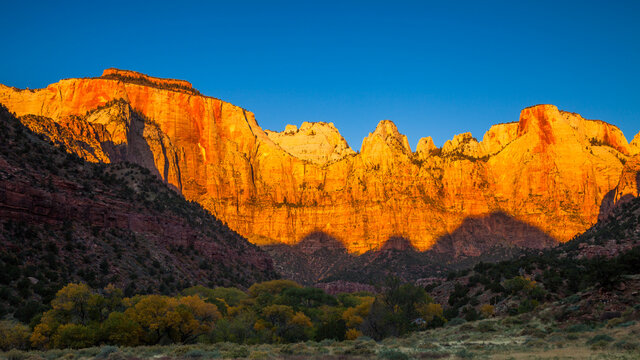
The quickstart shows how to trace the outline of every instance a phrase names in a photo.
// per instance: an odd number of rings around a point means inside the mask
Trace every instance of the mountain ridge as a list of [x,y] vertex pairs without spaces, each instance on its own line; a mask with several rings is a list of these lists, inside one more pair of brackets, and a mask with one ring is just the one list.
[[[187,198],[198,202],[241,234],[256,243],[262,239],[292,245],[316,230],[341,238],[349,252],[362,253],[379,247],[391,236],[405,237],[419,250],[430,249],[438,238],[453,233],[467,218],[501,211],[540,230],[557,241],[566,241],[596,222],[604,196],[617,186],[625,162],[640,149],[628,143],[618,128],[603,122],[591,121],[548,104],[523,109],[519,122],[491,126],[480,143],[468,134],[454,137],[446,148],[434,148],[427,141],[414,153],[400,134],[374,132],[363,140],[361,152],[320,165],[296,157],[274,142],[258,124],[251,112],[214,98],[127,82],[125,78],[118,80],[96,78],[64,80],[41,90],[19,91],[0,85],[0,101],[20,116],[35,115],[47,117],[58,123],[71,116],[79,116],[119,98],[159,129],[168,141],[152,140],[146,126],[140,138],[147,155],[137,155],[134,148],[129,160],[156,171],[163,180],[179,189]],[[390,121],[382,127],[396,127]],[[560,194],[577,194],[569,198]]]

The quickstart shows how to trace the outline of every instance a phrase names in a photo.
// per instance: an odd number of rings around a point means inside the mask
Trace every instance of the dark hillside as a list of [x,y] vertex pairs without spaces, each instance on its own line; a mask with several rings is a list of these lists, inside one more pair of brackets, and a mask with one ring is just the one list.
[[192,285],[248,287],[255,282],[276,278],[272,263],[265,253],[229,228],[195,203],[187,201],[142,167],[127,163],[109,165],[90,163],[55,146],[43,136],[35,134],[21,124],[4,106],[0,106],[0,317],[12,314],[21,321],[27,321],[51,300],[56,291],[69,282],[85,282],[94,287],[103,287],[110,284],[123,288],[128,295],[136,293],[158,293],[171,294]]

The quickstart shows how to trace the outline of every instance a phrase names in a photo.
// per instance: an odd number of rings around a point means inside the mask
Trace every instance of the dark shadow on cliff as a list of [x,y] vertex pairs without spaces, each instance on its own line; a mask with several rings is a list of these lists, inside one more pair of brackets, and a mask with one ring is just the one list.
[[[115,144],[111,141],[105,141],[101,143],[103,149],[112,162],[130,162],[141,166],[150,170],[152,174],[158,177],[168,186],[177,192],[181,192],[181,181],[178,170],[178,178],[179,184],[176,186],[168,182],[170,164],[175,163],[176,167],[178,166],[177,159],[170,159],[166,145],[163,140],[161,131],[157,125],[126,103],[129,108],[131,116],[127,125],[126,139],[126,143],[119,144]],[[159,145],[165,166],[162,172],[157,167],[155,161],[155,155],[150,145],[144,135],[145,129],[149,126],[153,127],[150,131],[156,131]]]
[[334,237],[322,231],[313,231],[307,235],[299,242],[292,247],[306,254],[312,254],[321,251],[342,252],[346,253],[347,249],[341,241]]
[[355,257],[348,253],[342,241],[331,235],[321,231],[313,231],[304,237],[301,241],[294,245],[278,244],[261,246],[272,258],[277,271],[285,278],[294,280],[305,285],[310,285],[352,262]]
[[527,248],[540,249],[555,246],[559,242],[540,229],[525,222],[519,220],[503,212],[494,212],[484,216],[466,218],[456,230],[439,238],[434,245],[428,252],[435,254],[442,254],[453,259],[463,257],[478,257],[484,255],[491,255],[487,253],[496,248],[516,248],[523,249]]
[[[601,203],[599,210],[598,220],[600,221],[605,220],[613,213],[615,209],[621,205],[629,202],[635,198],[635,196],[631,194],[626,194],[616,201],[615,197],[619,187],[623,182],[623,177],[625,176],[624,169],[621,177],[617,186],[606,194]],[[636,193],[640,194],[640,169],[636,168],[638,170],[635,175],[635,179]],[[633,169],[635,165],[629,165],[628,162],[625,167],[627,171]],[[634,159],[640,159],[640,155],[639,155],[627,161],[634,161]]]
[[408,282],[423,278],[446,276],[448,271],[472,266],[480,261],[491,262],[509,259],[519,255],[526,249],[540,249],[556,246],[558,242],[539,228],[514,218],[503,212],[495,212],[487,215],[466,218],[456,230],[439,238],[432,249],[422,252],[418,251],[406,237],[392,236],[377,249],[358,255],[349,255],[338,239],[319,231],[310,234],[299,243],[293,246],[279,245],[264,247],[271,255],[277,267],[285,277],[309,284],[317,282],[348,281],[370,284],[375,284],[392,274]]
[[616,187],[608,192],[607,193],[604,197],[600,205],[599,210],[598,220],[602,220],[606,219],[611,212],[614,207],[614,201],[615,199]]
[[401,251],[405,251],[416,252],[418,251],[408,239],[400,236],[392,236],[384,242],[380,248],[380,250],[375,252]]

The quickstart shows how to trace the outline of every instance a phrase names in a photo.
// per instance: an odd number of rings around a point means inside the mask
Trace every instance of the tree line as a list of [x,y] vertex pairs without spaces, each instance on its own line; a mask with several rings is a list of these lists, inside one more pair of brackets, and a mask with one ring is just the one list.
[[365,335],[375,339],[399,335],[416,330],[439,326],[445,323],[442,306],[435,303],[422,287],[403,283],[393,278],[388,280],[383,292],[376,294],[366,292],[332,295],[318,288],[304,287],[290,280],[274,280],[254,284],[246,291],[228,287],[207,288],[202,286],[189,287],[176,296],[149,294],[126,297],[122,290],[110,285],[103,289],[93,289],[82,283],[71,283],[59,290],[50,304],[50,309],[34,318],[30,326],[10,321],[0,321],[0,348],[7,350],[13,348],[29,349],[82,348],[106,344],[121,346],[198,343],[233,342],[246,344],[269,343],[286,343],[313,340],[332,339],[336,340],[355,339]]

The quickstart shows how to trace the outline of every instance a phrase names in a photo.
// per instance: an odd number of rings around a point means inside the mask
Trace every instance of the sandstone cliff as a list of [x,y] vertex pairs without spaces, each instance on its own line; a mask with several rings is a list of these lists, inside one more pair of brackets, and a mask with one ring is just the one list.
[[429,136],[427,137],[420,138],[416,147],[416,153],[421,154],[429,155],[432,151],[436,150],[437,148],[434,144],[432,137]]
[[287,125],[284,132],[265,131],[269,138],[283,149],[292,155],[300,159],[309,161],[316,164],[323,165],[329,162],[337,161],[349,155],[354,155],[355,153],[349,146],[346,141],[332,123],[319,122],[315,123],[303,122],[299,129],[294,125]]
[[599,220],[606,220],[611,217],[616,209],[636,198],[640,196],[640,154],[628,159],[625,164],[617,186],[606,195],[601,206]]
[[[85,141],[100,162],[103,153],[111,161],[121,161],[106,145],[127,139],[127,160],[146,166],[181,191],[188,199],[197,201],[236,231],[256,242],[268,239],[289,244],[295,243],[311,232],[319,230],[340,238],[350,252],[362,252],[378,248],[391,236],[403,236],[419,250],[429,249],[436,240],[455,232],[468,217],[478,217],[498,212],[536,228],[558,241],[566,241],[596,222],[603,197],[618,185],[624,162],[633,149],[615,126],[560,111],[553,105],[541,105],[523,109],[518,122],[492,126],[479,143],[467,133],[455,138],[439,152],[425,140],[413,154],[408,142],[391,121],[382,121],[363,142],[360,154],[345,157],[348,147],[335,151],[336,147],[345,146],[332,129],[318,139],[317,152],[306,145],[312,136],[290,126],[284,133],[267,133],[259,127],[252,113],[223,101],[169,86],[151,85],[125,77],[104,78],[63,80],[44,89],[29,91],[0,86],[0,101],[19,116],[43,116],[64,127],[66,119],[76,115],[104,133],[95,141]],[[125,103],[144,123],[144,129],[130,129],[131,119],[123,129],[104,112],[99,122],[85,114],[116,100]],[[126,133],[137,133],[140,146],[130,144]],[[483,223],[484,231],[491,232],[491,222]],[[144,135],[155,126],[157,133]],[[329,127],[322,124],[323,134]],[[307,130],[319,125],[309,124]]]
[[630,144],[631,150],[633,154],[637,154],[640,153],[640,131],[634,138]]

